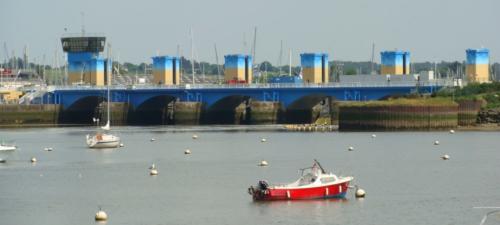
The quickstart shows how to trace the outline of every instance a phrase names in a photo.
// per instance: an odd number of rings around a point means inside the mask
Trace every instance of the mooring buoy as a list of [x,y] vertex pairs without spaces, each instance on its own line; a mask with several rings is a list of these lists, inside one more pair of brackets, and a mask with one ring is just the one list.
[[150,171],[150,175],[153,176],[159,175],[158,174],[158,170],[156,169],[151,169]]
[[265,160],[264,160],[260,161],[261,162],[257,165],[260,166],[268,166],[268,162]]
[[356,185],[355,196],[357,198],[364,198],[366,194],[365,190],[362,189],[357,187]]
[[99,210],[95,215],[95,221],[106,221],[108,218],[107,213],[101,209],[99,209]]

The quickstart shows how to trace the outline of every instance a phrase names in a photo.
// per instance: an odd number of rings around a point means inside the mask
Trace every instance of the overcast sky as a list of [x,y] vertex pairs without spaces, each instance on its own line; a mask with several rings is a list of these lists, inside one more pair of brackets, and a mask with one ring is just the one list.
[[[267,60],[274,64],[278,62],[281,39],[284,46],[284,58],[288,60],[288,49],[292,49],[294,64],[298,63],[298,54],[302,52],[327,52],[333,60],[370,61],[372,42],[376,44],[375,61],[380,62],[380,51],[397,49],[411,51],[413,61],[465,60],[465,48],[487,47],[491,51],[491,61],[500,62],[500,0],[492,0],[312,0],[303,1],[285,0],[201,0],[195,1],[181,0],[19,0],[1,0],[0,5],[0,42],[6,42],[10,53],[14,50],[19,57],[24,45],[28,44],[30,57],[41,61],[42,55],[46,55],[47,61],[52,60],[55,50],[61,51],[59,39],[65,28],[72,33],[80,32],[82,23],[81,11],[85,13],[84,22],[87,33],[103,33],[112,44],[114,54],[120,61],[139,62],[151,62],[150,57],[159,53],[163,55],[177,55],[177,45],[181,45],[181,54],[190,57],[189,29],[193,28],[195,49],[200,60],[215,62],[214,42],[217,46],[221,63],[224,54],[249,53],[253,37],[253,29],[257,25],[257,62]],[[5,59],[3,45],[0,60]],[[243,47],[246,36],[247,48]]]

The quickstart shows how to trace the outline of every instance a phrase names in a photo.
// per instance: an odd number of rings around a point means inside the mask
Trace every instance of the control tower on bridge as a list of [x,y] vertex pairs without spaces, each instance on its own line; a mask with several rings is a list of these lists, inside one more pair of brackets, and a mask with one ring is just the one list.
[[87,85],[102,86],[107,84],[106,67],[106,60],[103,59],[101,55],[104,49],[106,38],[101,36],[75,36],[71,37],[65,37],[61,38],[63,51],[67,53],[68,69],[67,83],[71,85]]

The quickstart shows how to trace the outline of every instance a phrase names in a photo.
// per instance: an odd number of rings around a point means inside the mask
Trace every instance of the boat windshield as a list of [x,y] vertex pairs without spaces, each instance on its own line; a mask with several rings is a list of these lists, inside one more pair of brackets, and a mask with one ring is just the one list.
[[319,167],[316,162],[312,167],[301,169],[302,173],[301,177],[298,184],[300,186],[307,185],[315,182],[322,173],[322,171],[320,167]]

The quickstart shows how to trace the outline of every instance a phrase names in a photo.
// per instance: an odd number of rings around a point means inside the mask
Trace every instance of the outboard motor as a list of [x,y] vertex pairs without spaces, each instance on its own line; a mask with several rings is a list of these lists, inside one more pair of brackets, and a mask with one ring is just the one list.
[[258,188],[261,190],[267,190],[267,189],[269,186],[270,185],[266,182],[268,181],[262,180],[258,182]]

